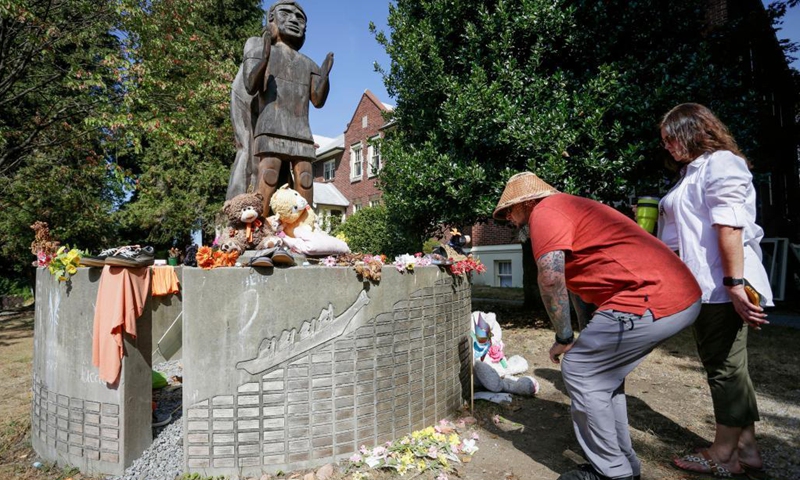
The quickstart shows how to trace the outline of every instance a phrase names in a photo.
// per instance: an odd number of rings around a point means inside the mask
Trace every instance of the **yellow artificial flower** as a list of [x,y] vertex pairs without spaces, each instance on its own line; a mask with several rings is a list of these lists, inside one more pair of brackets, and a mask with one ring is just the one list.
[[66,259],[66,263],[72,263],[77,259],[79,258],[79,251],[76,249],[71,249],[67,254]]
[[77,267],[75,265],[71,264],[68,264],[66,268],[66,273],[70,275],[74,275],[77,271]]

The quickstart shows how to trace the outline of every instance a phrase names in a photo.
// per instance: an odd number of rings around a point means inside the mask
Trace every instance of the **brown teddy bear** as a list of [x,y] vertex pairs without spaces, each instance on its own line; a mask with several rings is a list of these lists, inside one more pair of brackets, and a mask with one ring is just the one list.
[[281,245],[281,240],[278,236],[276,219],[264,219],[263,214],[263,196],[258,193],[244,193],[226,201],[223,206],[223,212],[228,220],[228,225],[224,228],[219,240],[220,249],[225,252],[238,251],[240,255],[246,250],[254,249],[258,250]]

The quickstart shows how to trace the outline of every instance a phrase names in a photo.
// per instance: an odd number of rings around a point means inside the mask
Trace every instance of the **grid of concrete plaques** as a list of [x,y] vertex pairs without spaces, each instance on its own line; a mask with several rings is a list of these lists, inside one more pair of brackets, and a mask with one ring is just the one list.
[[430,287],[416,291],[409,299],[395,304],[393,311],[380,314],[348,335],[333,339],[313,350],[274,367],[255,381],[238,386],[238,391],[204,400],[188,407],[186,421],[186,449],[187,471],[221,471],[288,470],[306,467],[349,456],[361,445],[377,445],[433,424],[459,408],[469,393],[469,368],[470,346],[468,338],[471,302],[469,288],[453,287],[453,279],[447,278]]
[[31,435],[42,444],[54,448],[57,452],[74,457],[84,457],[89,460],[120,463],[120,410],[117,404],[95,402],[58,394],[48,390],[38,378],[34,377]]

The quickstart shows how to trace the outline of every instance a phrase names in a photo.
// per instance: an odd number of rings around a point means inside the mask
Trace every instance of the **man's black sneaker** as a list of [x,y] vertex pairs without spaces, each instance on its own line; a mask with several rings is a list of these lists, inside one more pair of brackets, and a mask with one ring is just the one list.
[[97,255],[87,255],[81,256],[80,263],[81,265],[89,267],[102,267],[105,265],[105,261],[108,256],[113,255],[119,250],[123,248],[131,248],[135,247],[138,248],[138,244],[137,246],[133,246],[117,247],[107,249],[102,251]]
[[135,268],[153,265],[154,261],[154,252],[153,247],[149,246],[143,247],[131,246],[129,247],[122,247],[115,253],[106,257],[104,264],[107,265],[125,267],[131,267]]

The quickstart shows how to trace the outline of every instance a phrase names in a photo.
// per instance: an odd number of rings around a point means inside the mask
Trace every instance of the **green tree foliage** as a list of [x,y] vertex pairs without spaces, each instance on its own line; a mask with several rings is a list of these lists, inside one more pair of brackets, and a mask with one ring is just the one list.
[[117,39],[111,33],[118,23],[114,2],[91,0],[2,0],[0,4],[0,254],[0,275],[17,276],[33,259],[29,249],[34,233],[28,226],[36,220],[48,222],[54,235],[64,243],[96,245],[113,236],[115,229],[108,217],[113,203],[119,200],[118,173],[107,164],[108,131],[98,128],[93,121],[119,105],[120,92],[117,88],[124,60],[120,54]]
[[146,231],[148,242],[168,244],[175,240],[184,241],[198,220],[210,232],[225,196],[230,166],[234,157],[233,135],[229,114],[230,88],[242,57],[243,45],[248,36],[260,36],[263,12],[257,0],[122,0],[122,9],[125,53],[132,63],[126,82],[125,109],[103,121],[114,127],[120,139],[120,165],[130,171],[134,180],[133,196],[119,214],[128,229]]
[[561,190],[610,202],[624,200],[635,191],[660,188],[655,183],[666,175],[663,164],[667,157],[658,142],[658,120],[671,106],[688,101],[705,102],[729,124],[746,149],[756,148],[750,124],[758,104],[742,84],[738,65],[715,60],[715,52],[727,46],[727,28],[707,28],[705,10],[707,1],[609,0],[399,0],[389,9],[389,35],[376,31],[376,36],[391,58],[391,68],[382,71],[388,92],[397,98],[393,131],[382,149],[387,159],[381,178],[388,210],[410,226],[432,232],[442,223],[467,224],[489,217],[508,176],[522,170],[532,170]]
[[376,35],[392,59],[390,70],[383,75],[390,94],[396,96],[395,128],[383,147],[387,160],[381,179],[388,209],[407,224],[431,234],[442,224],[468,224],[490,215],[508,177],[519,170],[532,169],[564,191],[611,199],[623,197],[626,192],[625,174],[642,158],[636,149],[620,143],[621,124],[607,118],[606,111],[618,101],[618,72],[605,67],[578,81],[576,74],[562,67],[562,60],[575,43],[574,9],[559,0],[485,1],[401,0],[391,7],[388,22],[392,36]]
[[379,205],[379,206],[363,208],[346,219],[334,233],[344,235],[351,251],[360,253],[377,254],[385,254],[391,257],[404,253],[416,251],[417,238],[409,238],[400,230],[396,227],[389,217],[386,207]]

